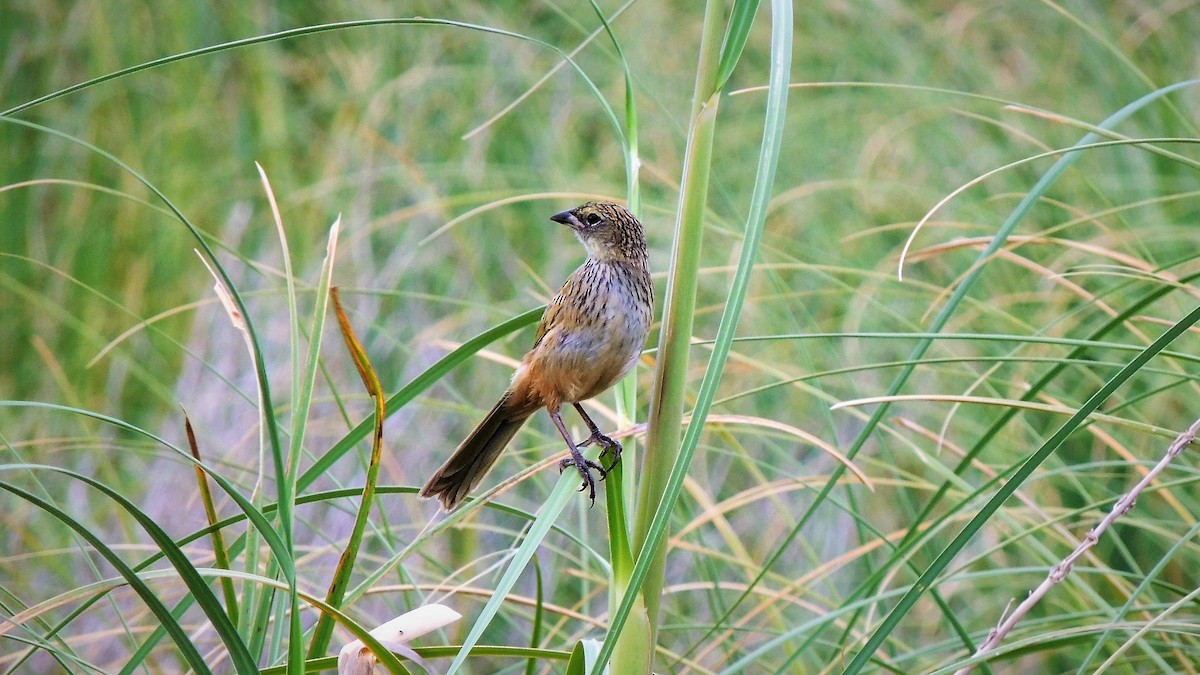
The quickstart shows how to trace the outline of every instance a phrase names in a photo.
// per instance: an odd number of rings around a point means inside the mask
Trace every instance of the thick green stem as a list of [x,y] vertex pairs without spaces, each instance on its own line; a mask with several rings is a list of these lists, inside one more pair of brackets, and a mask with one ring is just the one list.
[[[633,544],[634,558],[640,554],[679,449],[690,341],[692,333],[704,214],[706,205],[719,95],[715,86],[720,57],[723,3],[710,0],[706,10],[681,187],[673,248],[665,297],[653,393],[650,404],[649,426],[638,499]],[[650,630],[650,645],[654,645],[665,560],[665,548],[656,552],[642,591]]]

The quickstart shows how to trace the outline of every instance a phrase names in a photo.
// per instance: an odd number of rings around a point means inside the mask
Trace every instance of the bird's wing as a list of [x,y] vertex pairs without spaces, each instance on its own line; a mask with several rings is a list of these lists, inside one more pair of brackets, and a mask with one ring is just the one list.
[[536,348],[541,342],[547,333],[557,322],[562,311],[564,303],[563,300],[567,293],[572,281],[572,277],[569,277],[557,295],[550,300],[540,320],[535,337],[533,348]]

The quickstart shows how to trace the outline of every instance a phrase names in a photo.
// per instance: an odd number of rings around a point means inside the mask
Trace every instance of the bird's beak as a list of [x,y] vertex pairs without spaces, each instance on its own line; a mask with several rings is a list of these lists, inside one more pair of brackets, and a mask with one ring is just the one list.
[[577,231],[581,230],[583,226],[582,224],[571,211],[563,211],[550,217],[550,220],[562,224],[566,225]]

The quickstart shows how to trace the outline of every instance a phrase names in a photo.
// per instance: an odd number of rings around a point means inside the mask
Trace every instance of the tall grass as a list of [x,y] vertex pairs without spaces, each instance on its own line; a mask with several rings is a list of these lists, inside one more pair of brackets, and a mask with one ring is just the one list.
[[[0,28],[7,63],[0,76],[0,270],[0,613],[0,667],[9,672],[329,670],[340,646],[393,617],[434,601],[454,607],[465,619],[415,642],[434,667],[474,672],[582,672],[611,657],[610,672],[951,672],[965,665],[1013,600],[1023,599],[1200,414],[1196,362],[1197,91],[1193,55],[1200,10],[1194,3],[966,3],[797,5],[758,3],[386,4],[305,7],[46,3],[10,7]],[[501,392],[545,301],[583,254],[546,216],[590,198],[630,199],[647,224],[663,319],[632,382],[589,405],[631,450],[594,510],[551,468],[562,445],[544,419],[527,425],[473,503],[444,519],[414,492]],[[1180,672],[1196,661],[1197,477],[1186,451],[978,668],[1000,672]],[[335,284],[384,392],[383,451],[372,459],[375,406],[343,345],[324,324],[328,286]],[[336,256],[326,242],[340,213]],[[417,668],[384,654],[386,668]]]

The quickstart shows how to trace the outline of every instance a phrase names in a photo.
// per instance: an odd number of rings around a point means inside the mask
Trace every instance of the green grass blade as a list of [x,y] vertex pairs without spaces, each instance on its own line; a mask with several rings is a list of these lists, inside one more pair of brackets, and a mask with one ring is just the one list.
[[638,178],[640,162],[638,154],[637,118],[633,84],[633,77],[620,42],[613,31],[607,18],[595,0],[589,0],[590,5],[601,23],[615,50],[623,72],[625,101],[624,110],[624,134],[620,135],[626,166],[627,190],[630,210],[637,216],[641,216],[640,192]]
[[723,43],[721,47],[715,86],[719,89],[724,88],[738,63],[749,37],[749,35],[761,0],[737,0],[734,5]]
[[529,528],[521,543],[513,553],[510,561],[487,602],[477,618],[463,644],[445,674],[452,675],[459,671],[489,624],[496,614],[545,538],[554,525],[555,521],[575,495],[576,476],[567,471],[558,481]]
[[[289,484],[294,484],[299,456],[303,441],[314,376],[305,377],[301,372],[300,353],[301,334],[295,280],[289,246],[278,204],[266,173],[262,166],[256,161],[255,165],[272,214],[279,242],[284,271],[284,277],[289,324],[292,387],[290,399],[292,410],[291,440],[287,461]],[[286,505],[279,510],[279,516],[286,529],[291,529],[291,507]],[[314,350],[319,349],[321,333],[317,331],[310,333],[310,360]],[[323,325],[324,312],[317,312],[313,323]],[[322,295],[318,288],[317,306],[322,310]],[[302,400],[301,389],[308,389],[309,400]],[[325,282],[329,271],[324,268],[320,279]],[[324,267],[330,265],[328,256]],[[337,222],[333,227],[336,233]]]
[[257,666],[237,632],[236,628],[207,584],[197,572],[195,567],[185,554],[158,524],[117,491],[90,477],[73,471],[56,467],[31,465],[10,465],[3,468],[22,468],[30,470],[52,471],[87,484],[103,493],[131,515],[153,540],[155,544],[175,569],[213,626],[214,630],[229,651],[231,662],[239,673],[257,673]]
[[[206,465],[195,460],[190,453],[175,446],[168,441],[148,431],[119,419],[89,410],[68,407],[49,403],[28,401],[0,401],[0,407],[23,408],[37,408],[86,417],[144,437],[176,453],[185,460],[201,468],[238,506],[244,515],[256,529],[275,557],[281,559],[280,567],[286,575],[290,575],[294,584],[295,568],[287,554],[287,550],[282,539],[261,511],[250,503],[229,481]],[[208,527],[203,532],[208,533]]]
[[169,610],[142,579],[110,548],[86,526],[73,518],[67,513],[35,495],[6,482],[0,481],[0,488],[7,491],[50,514],[57,520],[71,529],[85,540],[116,569],[156,617],[171,638],[190,667],[197,673],[211,673],[202,657],[184,630]]
[[[544,581],[541,565],[535,556],[532,561],[535,574],[535,597],[534,614],[532,618],[529,642],[530,649],[536,649],[541,642],[546,620],[545,614]],[[536,675],[538,663],[535,659],[529,658],[526,663],[525,675]]]

